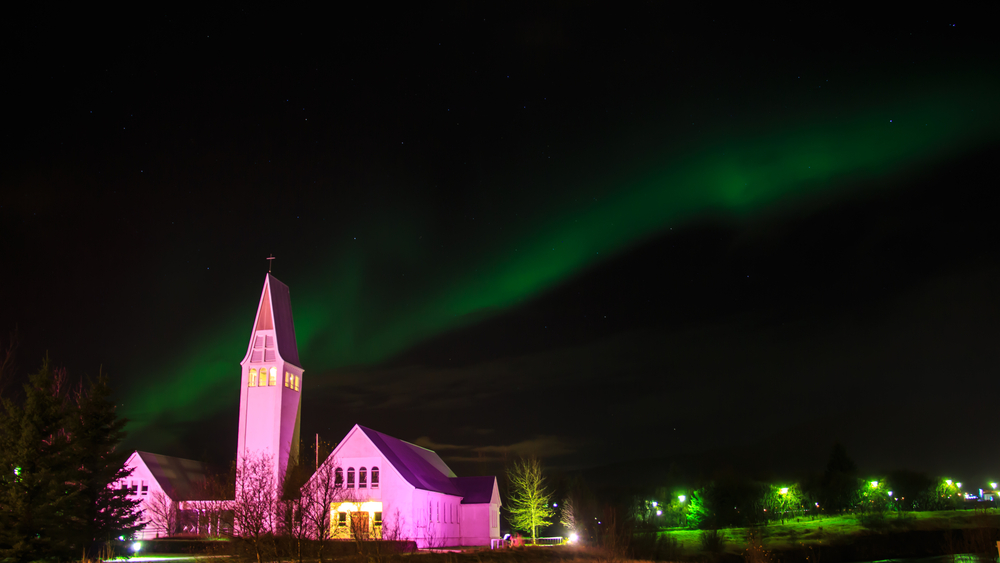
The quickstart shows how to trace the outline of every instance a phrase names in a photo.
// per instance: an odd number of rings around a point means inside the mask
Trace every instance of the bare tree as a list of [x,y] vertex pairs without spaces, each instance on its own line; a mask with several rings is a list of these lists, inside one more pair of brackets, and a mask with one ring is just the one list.
[[232,534],[232,509],[235,487],[236,466],[234,461],[228,473],[209,472],[203,481],[199,483],[194,496],[205,500],[189,501],[185,503],[198,512],[198,531],[204,530],[206,535],[213,537],[227,536]]
[[299,500],[302,525],[311,533],[313,539],[317,541],[319,562],[323,563],[324,548],[333,536],[333,527],[335,523],[331,519],[331,510],[334,504],[346,501],[349,494],[349,489],[345,489],[342,482],[338,479],[336,469],[338,465],[335,459],[329,459],[319,466],[311,478],[301,487]]
[[145,514],[149,515],[148,525],[151,525],[156,531],[158,538],[162,530],[164,537],[168,537],[174,533],[176,527],[178,514],[177,510],[177,506],[163,491],[154,491],[145,501]]
[[551,492],[546,489],[541,464],[537,458],[532,456],[518,459],[507,469],[507,475],[509,482],[509,497],[508,501],[509,521],[513,527],[531,534],[532,542],[536,542],[538,529],[553,523],[547,519],[553,516],[554,512],[551,506]]
[[382,563],[400,551],[398,541],[402,539],[402,534],[404,521],[397,507],[391,514],[376,513],[372,519],[371,526],[354,526],[355,539],[358,543],[359,553],[364,554],[371,563]]
[[233,509],[234,523],[237,534],[251,545],[258,563],[263,563],[264,556],[273,549],[278,487],[272,470],[273,464],[273,456],[265,454],[257,455],[252,454],[239,460],[237,468]]
[[306,517],[306,512],[311,509],[311,500],[308,494],[304,494],[302,489],[308,477],[306,470],[297,460],[290,460],[283,482],[283,493],[278,505],[280,520],[280,531],[290,551],[295,554],[295,559],[301,563],[303,559],[304,549],[314,534],[310,519]]

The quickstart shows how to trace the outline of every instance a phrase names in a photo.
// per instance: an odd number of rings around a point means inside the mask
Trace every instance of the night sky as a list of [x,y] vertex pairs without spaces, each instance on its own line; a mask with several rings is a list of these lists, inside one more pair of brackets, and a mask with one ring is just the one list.
[[630,8],[564,2],[528,12],[456,2],[430,12],[372,13],[230,7],[187,12],[170,6],[127,14],[41,10],[23,14],[5,52],[0,224],[4,268],[0,330],[19,332],[18,369],[5,394],[48,354],[75,377],[109,373],[130,431],[127,447],[224,463],[235,455],[241,361],[272,252],[274,275],[290,287],[304,376],[302,436],[337,441],[356,423],[435,449],[462,474],[475,473],[503,455],[536,454],[551,468],[570,469],[644,460],[709,458],[786,475],[822,469],[834,440],[841,440],[864,472],[910,468],[967,480],[1000,478],[1000,451],[995,447],[1000,329],[998,40],[995,30],[974,18],[876,21],[827,14],[771,17],[682,12],[667,4]]

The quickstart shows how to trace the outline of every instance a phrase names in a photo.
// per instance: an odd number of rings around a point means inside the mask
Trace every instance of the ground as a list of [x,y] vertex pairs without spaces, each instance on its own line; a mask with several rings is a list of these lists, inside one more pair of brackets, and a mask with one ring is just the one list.
[[[791,549],[801,545],[807,546],[833,542],[850,536],[870,532],[858,524],[857,519],[851,515],[796,518],[783,524],[773,524],[759,528],[765,549],[775,551]],[[978,527],[987,524],[993,527],[1000,527],[1000,513],[994,511],[951,510],[943,511],[910,512],[901,517],[894,515],[887,516],[887,530],[940,530]],[[702,530],[678,529],[663,530],[659,535],[672,537],[679,541],[681,549],[689,555],[701,551],[700,539]],[[726,552],[741,554],[746,547],[747,528],[729,528],[718,531],[726,538]]]

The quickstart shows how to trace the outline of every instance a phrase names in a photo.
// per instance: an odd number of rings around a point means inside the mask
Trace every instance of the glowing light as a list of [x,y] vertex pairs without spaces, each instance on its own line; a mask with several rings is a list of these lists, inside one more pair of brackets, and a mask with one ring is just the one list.
[[945,481],[947,485],[952,485],[953,483],[953,481],[949,479]]
[[652,507],[656,508],[658,505],[657,501],[652,501],[651,503]]
[[993,482],[991,482],[990,485],[992,489],[996,489],[997,487],[997,483]]
[[569,543],[575,543],[578,541],[579,537],[577,533],[574,532],[569,535]]
[[893,495],[893,491],[889,491],[888,494],[889,497],[892,497]]
[[877,481],[871,481],[870,484],[872,488],[877,488],[879,484],[879,482]]
[[779,490],[780,495],[781,494],[787,494],[789,490],[789,488],[788,487],[784,487]]
[[132,552],[137,552],[141,549],[142,545],[142,543],[138,541],[137,541],[133,543],[132,542],[131,548]]
[[685,502],[686,500],[686,496],[684,495],[679,495],[678,498],[681,503]]
[[657,516],[662,516],[662,510],[657,510],[656,513]]
[[558,504],[557,503],[553,503],[553,507],[558,507]]
[[956,487],[959,488],[963,487],[962,486],[962,483],[958,482],[960,483],[956,483]]

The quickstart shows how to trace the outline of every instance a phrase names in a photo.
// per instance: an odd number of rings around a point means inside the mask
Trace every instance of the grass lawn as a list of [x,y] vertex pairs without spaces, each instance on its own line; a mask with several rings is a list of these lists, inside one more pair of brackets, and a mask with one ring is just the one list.
[[[854,515],[831,515],[793,519],[783,524],[774,523],[756,529],[761,533],[764,548],[770,550],[783,550],[801,545],[816,545],[844,539],[852,535],[872,533],[859,525]],[[1000,528],[1000,514],[993,511],[951,510],[942,511],[911,512],[901,518],[891,514],[887,519],[888,530],[936,530],[974,527],[985,524]],[[660,536],[670,536],[678,540],[683,551],[690,554],[701,551],[701,531],[676,528],[660,532]],[[726,552],[741,554],[746,546],[747,528],[730,528],[719,531],[726,537]]]

